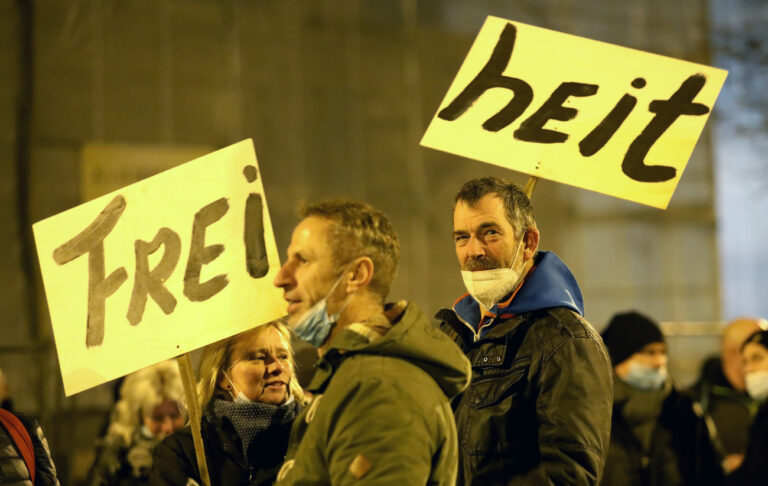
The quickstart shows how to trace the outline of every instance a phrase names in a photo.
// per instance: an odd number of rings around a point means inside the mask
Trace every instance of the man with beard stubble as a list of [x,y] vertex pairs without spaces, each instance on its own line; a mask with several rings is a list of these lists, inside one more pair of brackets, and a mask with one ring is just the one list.
[[459,438],[459,485],[490,485],[599,484],[609,443],[612,397],[611,365],[601,338],[585,319],[581,292],[572,273],[553,252],[538,251],[539,235],[529,198],[513,183],[492,176],[468,181],[455,197],[453,219],[455,247],[467,293],[439,312],[440,326],[463,350],[472,364],[472,383],[453,403]]

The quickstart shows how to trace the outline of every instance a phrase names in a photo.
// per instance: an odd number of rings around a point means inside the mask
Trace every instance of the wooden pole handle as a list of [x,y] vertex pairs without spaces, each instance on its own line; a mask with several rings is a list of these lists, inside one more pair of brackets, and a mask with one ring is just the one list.
[[199,468],[201,480],[204,486],[210,486],[210,481],[208,471],[206,458],[201,433],[201,409],[196,392],[195,381],[195,377],[189,354],[190,353],[186,353],[176,358],[178,364],[183,385],[190,418],[190,422],[196,456]]
[[530,176],[524,187],[524,192],[529,199],[531,198],[534,189],[537,183],[539,178],[535,176]]

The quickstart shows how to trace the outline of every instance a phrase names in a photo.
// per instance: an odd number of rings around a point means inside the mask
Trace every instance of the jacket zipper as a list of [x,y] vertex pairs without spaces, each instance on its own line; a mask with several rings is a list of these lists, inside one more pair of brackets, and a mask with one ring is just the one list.
[[453,309],[453,311],[458,320],[462,323],[472,332],[473,336],[473,342],[475,343],[479,341],[480,337],[480,336],[479,332],[476,332],[474,328],[468,323]]

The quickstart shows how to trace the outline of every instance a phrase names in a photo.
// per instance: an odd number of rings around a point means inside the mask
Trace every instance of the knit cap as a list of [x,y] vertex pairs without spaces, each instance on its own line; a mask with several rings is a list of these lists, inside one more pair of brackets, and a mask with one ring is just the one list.
[[660,342],[664,342],[664,336],[656,323],[649,318],[635,311],[615,314],[603,332],[602,337],[611,358],[612,367],[620,364],[648,344]]

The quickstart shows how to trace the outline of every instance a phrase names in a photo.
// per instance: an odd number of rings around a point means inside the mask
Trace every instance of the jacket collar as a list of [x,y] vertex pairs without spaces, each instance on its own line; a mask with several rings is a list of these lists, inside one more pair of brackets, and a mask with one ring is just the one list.
[[553,252],[539,251],[534,261],[534,265],[525,277],[521,285],[481,316],[480,307],[476,300],[467,293],[458,298],[452,307],[452,311],[477,334],[482,337],[493,324],[507,320],[521,313],[556,307],[568,307],[583,316],[584,312],[582,295],[574,276],[562,260]]

